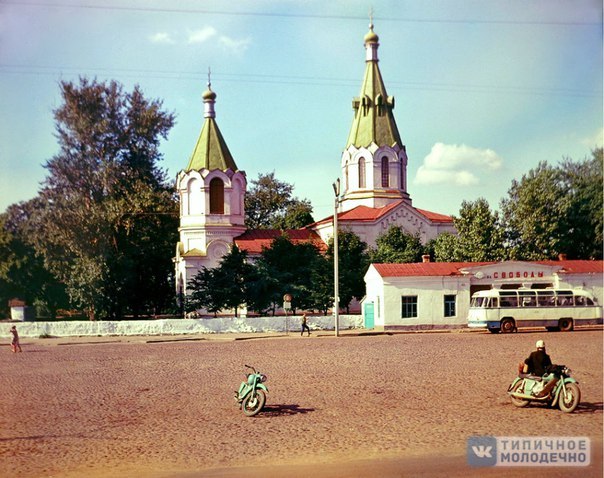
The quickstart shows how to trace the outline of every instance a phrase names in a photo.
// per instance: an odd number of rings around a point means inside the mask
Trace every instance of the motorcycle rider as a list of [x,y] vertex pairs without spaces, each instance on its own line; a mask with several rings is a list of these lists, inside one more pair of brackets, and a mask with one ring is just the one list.
[[553,365],[549,356],[546,352],[544,340],[538,340],[536,343],[536,350],[531,353],[525,361],[524,373],[528,373],[539,376],[543,376],[546,372],[548,367]]
[[[543,340],[538,340],[536,343],[536,350],[532,352],[524,362],[524,373],[529,373],[540,377],[544,376],[548,369],[552,364],[551,360],[545,349],[545,344]],[[537,395],[540,394],[544,387],[543,381],[539,381],[533,389],[533,393]]]

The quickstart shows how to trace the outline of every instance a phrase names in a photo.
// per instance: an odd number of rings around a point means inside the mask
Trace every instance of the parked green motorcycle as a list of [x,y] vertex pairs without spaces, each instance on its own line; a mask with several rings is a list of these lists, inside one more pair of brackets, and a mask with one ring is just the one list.
[[519,374],[509,387],[508,392],[511,398],[512,404],[518,407],[525,407],[531,402],[537,402],[544,403],[553,407],[558,406],[563,412],[570,413],[576,409],[580,402],[581,394],[577,381],[570,376],[571,370],[563,365],[551,365],[543,377],[525,374]]
[[265,405],[266,399],[266,394],[268,390],[264,383],[267,379],[266,375],[257,372],[255,368],[248,365],[244,366],[252,370],[252,373],[247,374],[246,379],[241,384],[238,391],[235,392],[235,398],[246,416],[253,416],[259,413]]

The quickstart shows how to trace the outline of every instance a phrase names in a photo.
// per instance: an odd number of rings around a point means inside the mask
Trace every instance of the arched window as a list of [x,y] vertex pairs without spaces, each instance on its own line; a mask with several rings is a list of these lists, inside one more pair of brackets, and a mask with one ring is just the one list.
[[196,178],[192,178],[187,184],[187,206],[185,214],[192,215],[199,215],[203,213],[203,199],[201,187],[201,182]]
[[359,188],[365,188],[366,186],[366,180],[365,178],[366,176],[365,159],[362,157],[358,160]]
[[381,160],[381,171],[382,183],[382,187],[389,187],[389,168],[388,157],[384,156]]
[[222,180],[218,178],[213,178],[210,182],[210,214],[224,214],[224,184]]

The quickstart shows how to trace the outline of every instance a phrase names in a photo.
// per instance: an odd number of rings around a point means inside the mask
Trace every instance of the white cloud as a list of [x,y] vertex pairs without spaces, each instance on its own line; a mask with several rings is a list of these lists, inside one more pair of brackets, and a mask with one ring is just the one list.
[[604,143],[604,128],[599,128],[592,136],[584,138],[581,141],[582,144],[591,148],[602,147]]
[[240,40],[236,40],[227,36],[222,35],[219,39],[220,44],[226,49],[231,51],[234,53],[243,53],[247,49],[251,42],[250,38]]
[[188,43],[193,44],[202,43],[206,41],[217,34],[215,27],[207,26],[202,29],[189,32],[188,37]]
[[165,32],[160,32],[150,35],[149,40],[153,43],[174,44],[175,42],[172,38],[170,34]]
[[431,152],[424,159],[423,165],[419,167],[414,180],[415,184],[423,185],[436,184],[451,184],[459,186],[477,185],[480,181],[479,176],[485,171],[495,171],[501,167],[502,160],[492,149],[479,149],[464,145],[447,145],[440,142],[433,145]]

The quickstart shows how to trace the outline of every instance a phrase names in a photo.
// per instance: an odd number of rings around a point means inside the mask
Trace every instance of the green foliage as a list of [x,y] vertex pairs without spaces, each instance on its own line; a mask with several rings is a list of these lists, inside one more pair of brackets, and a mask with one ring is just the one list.
[[252,274],[252,267],[247,261],[247,253],[233,246],[230,252],[222,258],[218,267],[211,269],[203,268],[194,278],[190,280],[187,289],[191,291],[187,303],[187,311],[203,309],[215,314],[222,309],[234,309],[236,317],[238,313],[238,308],[247,301],[247,287]]
[[460,244],[460,239],[457,235],[447,232],[440,234],[434,239],[427,244],[427,249],[435,262],[457,262],[461,261]]
[[421,262],[421,257],[424,252],[424,248],[418,236],[411,235],[405,232],[403,228],[392,224],[387,231],[376,238],[376,248],[369,251],[370,257],[372,263],[406,263]]
[[272,225],[272,228],[282,230],[302,228],[314,222],[312,214],[312,207],[309,200],[302,200],[292,199],[286,209],[284,217],[276,217]]
[[201,309],[205,309],[209,312],[215,314],[223,308],[222,299],[218,292],[217,281],[215,281],[216,269],[208,269],[204,267],[187,283],[187,289],[191,292],[186,298],[185,310],[189,312]]
[[57,309],[68,306],[67,297],[64,286],[45,268],[43,260],[26,240],[25,226],[30,204],[22,203],[8,208],[7,212],[0,215],[0,314],[8,315],[8,301],[13,298],[18,298],[25,301],[29,305],[35,305],[36,309],[43,310],[52,318],[56,315]]
[[101,83],[81,78],[79,84],[61,82],[61,91],[64,103],[55,112],[57,135],[61,151],[44,165],[48,172],[28,223],[29,237],[37,253],[43,256],[46,268],[66,286],[72,305],[88,310],[91,317],[120,318],[126,313],[156,312],[172,300],[173,295],[168,279],[172,273],[171,254],[177,239],[177,207],[162,170],[158,167],[160,138],[165,138],[174,121],[173,115],[161,111],[161,102],[146,100],[137,86],[131,93],[125,93],[117,82]]
[[[365,294],[365,287],[364,276],[370,264],[369,255],[367,251],[367,244],[360,239],[359,236],[349,231],[339,231],[338,236],[338,250],[339,290],[340,306],[348,310],[349,305],[353,298],[359,300],[363,298]],[[333,274],[333,262],[334,258],[333,253],[333,240],[330,240],[327,255],[331,265]],[[332,286],[332,302],[333,300],[333,285]],[[330,280],[332,285],[334,280]]]
[[275,306],[281,306],[283,294],[288,293],[293,294],[292,309],[308,309],[314,306],[312,298],[313,292],[312,272],[321,254],[313,244],[306,242],[293,244],[286,233],[273,240],[270,248],[266,248],[262,251],[261,256],[258,260],[258,266],[277,287],[269,293],[270,302]]
[[576,163],[566,160],[558,167],[551,166],[546,163],[541,163],[518,181],[513,181],[507,197],[501,203],[506,244],[509,258],[519,260],[555,259],[562,252],[572,259],[602,258],[602,227],[603,205],[602,180],[602,147],[592,152],[592,158]]
[[456,261],[481,262],[502,260],[504,255],[503,248],[503,239],[499,222],[499,218],[497,212],[491,212],[488,202],[484,198],[480,198],[475,201],[462,201],[459,217],[454,216],[454,224],[458,232],[458,237],[455,249]]
[[245,202],[246,226],[251,229],[293,229],[303,227],[313,222],[312,213],[312,207],[309,201],[292,198],[293,186],[287,183],[276,180],[274,172],[269,174],[259,174],[258,179],[252,181],[252,187],[247,191]]
[[540,162],[536,169],[532,169],[519,181],[513,180],[506,199],[502,200],[501,205],[505,227],[505,237],[509,258],[517,260],[537,260],[554,258],[561,250],[560,239],[564,233],[560,219],[565,213],[564,189],[560,171],[544,162]]
[[560,168],[563,173],[566,204],[563,229],[567,232],[561,239],[561,252],[566,253],[569,258],[595,259],[602,259],[603,255],[604,208],[603,171],[604,151],[601,147],[592,152],[592,158],[581,162],[572,162],[569,158],[563,161]]

